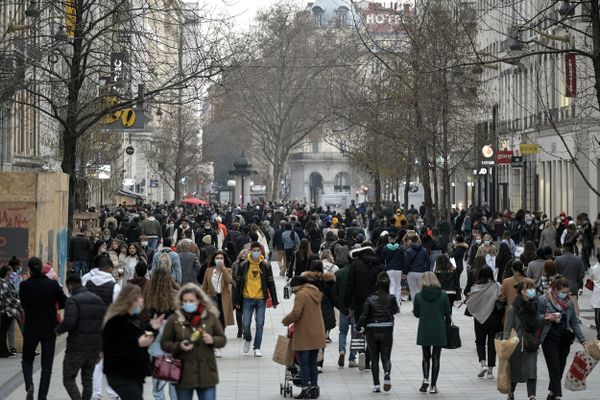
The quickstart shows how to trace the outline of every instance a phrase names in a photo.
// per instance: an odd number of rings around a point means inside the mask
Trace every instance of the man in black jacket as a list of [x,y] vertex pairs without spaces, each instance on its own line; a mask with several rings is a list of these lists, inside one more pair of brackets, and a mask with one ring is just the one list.
[[92,248],[92,244],[90,240],[86,235],[88,229],[86,225],[83,225],[80,229],[80,233],[71,239],[69,247],[69,255],[68,260],[71,266],[72,271],[80,275],[82,275],[88,272],[89,268],[88,264],[89,254]]
[[42,272],[42,261],[36,257],[32,257],[27,263],[32,276],[20,284],[19,293],[25,316],[23,335],[23,345],[22,368],[27,394],[27,400],[33,400],[34,393],[33,376],[33,365],[36,347],[41,343],[41,365],[42,369],[38,396],[38,400],[46,400],[49,389],[55,350],[56,334],[55,329],[58,323],[57,314],[57,308],[64,308],[66,297],[61,287],[57,282],[46,277]]
[[[377,277],[380,272],[385,271],[385,267],[380,259],[376,255],[372,247],[363,247],[351,251],[349,254],[352,261],[349,267],[348,275],[345,294],[345,303],[353,311],[356,322],[360,317],[366,300],[375,290]],[[368,348],[367,352],[359,354],[359,369],[362,370],[369,368],[370,358]]]
[[[102,346],[102,324],[106,309],[104,302],[101,298],[87,290],[82,284],[81,278],[75,274],[70,274],[66,281],[66,285],[71,295],[66,301],[63,321],[56,328],[57,335],[68,332],[67,345],[63,365],[63,384],[71,399],[77,399],[90,400],[92,396],[93,382],[93,371]],[[76,382],[76,378],[80,370],[83,392],[79,391]]]

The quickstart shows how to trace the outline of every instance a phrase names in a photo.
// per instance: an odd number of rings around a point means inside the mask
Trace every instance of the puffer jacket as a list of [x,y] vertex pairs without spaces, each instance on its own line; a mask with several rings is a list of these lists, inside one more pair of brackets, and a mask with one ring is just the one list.
[[364,303],[367,297],[375,291],[375,285],[377,277],[380,272],[385,271],[385,268],[382,262],[375,254],[373,248],[369,247],[365,247],[353,250],[349,253],[352,261],[349,267],[347,282],[344,301],[346,305]]
[[59,335],[68,331],[67,346],[67,351],[74,352],[101,351],[102,345],[102,328],[103,320],[106,310],[106,305],[102,299],[88,290],[84,287],[80,287],[72,290],[72,295],[66,301],[63,321],[56,327],[56,331]]
[[342,314],[348,314],[348,310],[337,295],[335,274],[310,271],[306,271],[301,274],[308,279],[310,283],[318,288],[323,295],[321,302],[321,307],[326,331],[333,329],[336,325],[336,321],[333,307],[337,308]]
[[404,251],[399,243],[388,243],[383,248],[381,254],[385,264],[387,270],[394,270],[401,271],[403,268],[403,257]]
[[417,272],[421,273],[425,272],[429,270],[430,262],[430,258],[427,250],[419,244],[413,244],[404,254],[404,265],[403,272],[405,275],[411,272]]
[[364,305],[361,316],[357,324],[357,329],[365,328],[380,331],[389,331],[393,330],[394,320],[394,315],[400,311],[395,296],[387,294],[384,297],[376,293],[368,297]]

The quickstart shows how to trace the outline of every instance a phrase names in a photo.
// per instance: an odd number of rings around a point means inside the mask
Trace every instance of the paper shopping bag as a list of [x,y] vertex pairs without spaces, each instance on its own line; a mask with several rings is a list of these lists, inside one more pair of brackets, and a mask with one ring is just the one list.
[[576,351],[573,361],[566,376],[565,383],[565,388],[566,388],[572,391],[581,391],[587,389],[586,379],[587,377],[598,363],[587,351]]
[[288,338],[289,337],[283,335],[279,335],[278,337],[273,355],[273,361],[277,363],[285,366],[289,366],[293,364],[292,339]]

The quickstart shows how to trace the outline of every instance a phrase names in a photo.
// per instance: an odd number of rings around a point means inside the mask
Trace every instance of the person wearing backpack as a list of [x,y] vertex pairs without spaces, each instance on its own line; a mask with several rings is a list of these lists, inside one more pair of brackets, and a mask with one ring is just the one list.
[[[82,277],[82,284],[88,291],[102,299],[107,308],[117,297],[121,290],[120,285],[116,282],[112,273],[113,269],[113,264],[110,258],[106,255],[99,255],[94,261],[95,267],[90,272]],[[93,379],[93,399],[102,398],[104,384],[103,373],[103,361],[102,359],[94,366]],[[109,399],[115,399],[119,396],[108,384],[106,388]]]
[[295,259],[295,253],[298,248],[300,244],[300,240],[299,236],[295,231],[292,226],[292,224],[287,224],[284,230],[281,235],[281,239],[283,243],[283,248],[285,255],[285,261],[287,269],[286,273],[287,273],[289,277],[289,270],[294,267]]
[[347,262],[347,258],[350,247],[349,243],[346,240],[346,231],[341,228],[338,232],[338,240],[334,244],[332,248],[332,254],[334,258],[335,265],[341,265]]
[[182,271],[180,259],[178,254],[171,250],[171,246],[172,242],[170,238],[163,239],[163,247],[158,251],[154,254],[152,262],[152,268],[149,274],[152,274],[156,268],[160,265],[164,266],[169,268],[171,272],[171,277],[180,285],[182,281]]

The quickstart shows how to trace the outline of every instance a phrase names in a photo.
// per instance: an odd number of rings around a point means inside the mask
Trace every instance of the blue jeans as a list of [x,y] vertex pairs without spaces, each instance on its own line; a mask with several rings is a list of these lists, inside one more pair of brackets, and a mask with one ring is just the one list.
[[216,400],[216,386],[207,388],[183,389],[176,389],[177,400],[192,400],[194,392],[198,395],[198,400]]
[[243,298],[243,318],[242,316],[243,323],[243,339],[247,341],[252,341],[251,326],[252,315],[255,310],[256,311],[255,318],[256,327],[254,343],[253,349],[260,349],[261,347],[265,316],[266,300]]
[[[339,352],[346,352],[347,335],[350,328],[351,337],[354,331],[355,323],[354,317],[352,316],[349,317],[340,313],[339,326]],[[356,350],[350,350],[349,360],[355,360],[356,356]]]
[[298,351],[299,358],[300,368],[301,386],[304,388],[311,386],[318,386],[318,377],[317,362],[319,350],[315,349],[315,350]]
[[159,242],[159,238],[149,238],[148,241],[148,248],[150,248],[154,250],[156,250],[158,247]]
[[165,400],[164,388],[168,386],[168,391],[170,400],[177,400],[178,398],[176,393],[176,389],[174,384],[170,384],[164,381],[162,381],[152,378],[153,398],[155,400]]
[[72,271],[78,275],[82,276],[88,272],[88,263],[85,261],[74,261],[72,264]]

